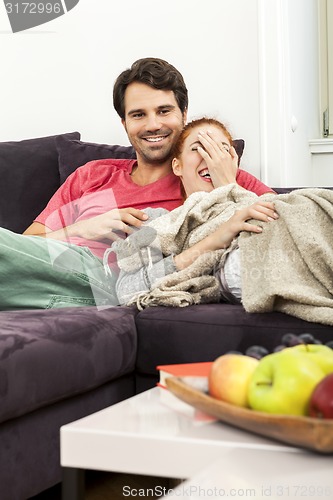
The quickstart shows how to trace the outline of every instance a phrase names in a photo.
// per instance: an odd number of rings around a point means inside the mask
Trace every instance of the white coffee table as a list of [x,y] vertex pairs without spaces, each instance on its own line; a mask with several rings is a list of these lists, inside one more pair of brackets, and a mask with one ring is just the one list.
[[179,500],[202,500],[206,498],[234,498],[276,500],[286,499],[291,500],[303,499],[324,500],[333,500],[333,480],[332,476],[333,464],[333,459],[331,458],[310,453],[294,454],[286,452],[278,452],[267,450],[256,450],[236,448],[228,453],[223,452],[218,459],[204,468],[197,474],[174,489],[165,491],[169,493],[171,498]]
[[328,463],[333,471],[333,458],[323,457],[234,428],[211,418],[179,400],[166,390],[157,387],[82,419],[61,427],[61,464],[64,469],[63,500],[76,500],[83,497],[83,470],[88,469],[182,479],[190,478],[219,458],[224,462],[223,473],[227,476],[237,470],[241,474],[241,462],[246,458],[246,463],[258,463],[275,460],[280,453],[282,458],[293,464],[307,456],[306,463]]

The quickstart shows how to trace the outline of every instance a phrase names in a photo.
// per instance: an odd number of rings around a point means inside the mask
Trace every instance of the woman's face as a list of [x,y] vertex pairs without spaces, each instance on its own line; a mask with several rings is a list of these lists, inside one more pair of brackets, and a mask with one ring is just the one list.
[[183,146],[182,152],[179,158],[173,160],[172,167],[175,175],[179,176],[183,184],[187,196],[195,192],[202,191],[208,192],[212,191],[214,187],[210,178],[207,166],[205,161],[196,149],[199,146],[203,147],[198,138],[198,132],[203,131],[207,132],[209,130],[214,136],[215,141],[222,143],[225,147],[229,149],[231,145],[228,139],[220,128],[213,125],[208,124],[206,125],[201,125],[193,129],[185,140]]

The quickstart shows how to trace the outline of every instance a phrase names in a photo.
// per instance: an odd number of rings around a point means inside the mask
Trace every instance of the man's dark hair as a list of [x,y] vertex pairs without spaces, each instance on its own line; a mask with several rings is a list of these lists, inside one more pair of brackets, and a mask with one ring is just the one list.
[[136,61],[132,64],[131,68],[124,71],[119,75],[115,82],[113,92],[113,101],[114,107],[119,116],[123,119],[125,118],[125,111],[124,98],[126,89],[128,85],[134,82],[142,83],[159,90],[169,90],[173,91],[178,105],[182,113],[188,108],[188,92],[183,78],[180,72],[173,66],[164,60],[156,58],[144,58]]

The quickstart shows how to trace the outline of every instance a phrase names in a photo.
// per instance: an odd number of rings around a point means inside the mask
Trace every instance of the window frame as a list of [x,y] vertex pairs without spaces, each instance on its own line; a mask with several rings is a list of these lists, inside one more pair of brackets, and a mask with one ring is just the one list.
[[321,132],[323,137],[333,137],[333,4],[332,0],[318,0],[319,10],[319,48],[320,52],[319,56],[320,68],[320,102]]

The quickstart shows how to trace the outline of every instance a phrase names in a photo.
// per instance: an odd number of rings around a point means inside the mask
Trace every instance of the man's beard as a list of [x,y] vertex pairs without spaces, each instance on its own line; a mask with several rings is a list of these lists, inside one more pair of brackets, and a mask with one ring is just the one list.
[[160,150],[156,149],[155,151],[144,149],[141,150],[139,154],[141,155],[145,162],[155,164],[160,164],[172,159],[172,145],[170,145],[167,149],[161,148]]

